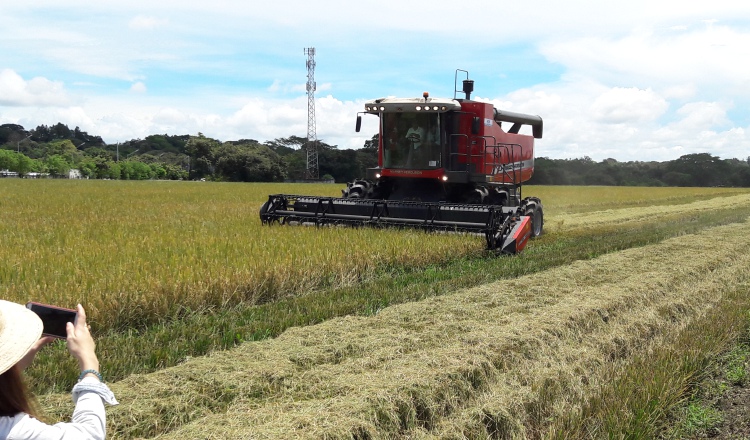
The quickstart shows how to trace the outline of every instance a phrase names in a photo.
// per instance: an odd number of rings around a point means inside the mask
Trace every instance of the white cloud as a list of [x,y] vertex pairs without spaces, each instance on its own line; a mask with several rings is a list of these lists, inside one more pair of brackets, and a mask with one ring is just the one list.
[[686,130],[693,127],[705,130],[705,129],[720,126],[724,126],[729,123],[726,113],[726,108],[721,104],[714,102],[693,102],[686,104],[676,111],[677,115],[683,117],[676,125]]
[[130,92],[140,94],[146,93],[147,89],[146,85],[142,82],[138,81],[138,82],[133,83],[130,88]]
[[157,28],[162,27],[168,24],[168,19],[161,19],[151,16],[139,15],[132,18],[128,23],[129,28],[139,30],[144,30],[153,29]]
[[656,94],[650,89],[644,90],[633,88],[614,87],[597,96],[591,106],[591,115],[595,120],[606,123],[629,124],[634,124],[644,121],[654,120],[660,117],[667,109],[669,105],[666,100]]
[[659,33],[649,29],[638,29],[621,38],[603,36],[571,39],[556,39],[540,45],[541,52],[553,62],[561,64],[571,71],[601,78],[607,82],[625,85],[649,84],[653,87],[679,87],[688,88],[695,84],[719,89],[746,81],[750,74],[750,64],[736,61],[750,58],[750,32],[723,26],[713,26],[706,28],[681,32]]
[[[362,133],[354,133],[354,121],[366,98],[431,90],[458,66],[499,84],[484,82],[480,98],[504,109],[543,116],[546,136],[537,142],[539,155],[624,160],[668,160],[682,154],[710,149],[723,157],[744,157],[750,149],[750,62],[750,34],[746,6],[739,1],[717,0],[710,3],[642,0],[619,4],[581,0],[502,4],[465,0],[464,9],[475,13],[463,22],[454,21],[456,3],[444,0],[334,2],[290,0],[254,8],[236,0],[209,3],[190,0],[134,0],[126,3],[69,0],[66,14],[52,13],[60,6],[51,0],[4,4],[5,34],[14,38],[0,39],[0,111],[4,120],[18,121],[28,127],[59,122],[77,125],[112,142],[161,133],[201,133],[224,140],[247,138],[264,140],[307,133],[307,107],[303,47],[317,47],[316,125],[319,139],[342,148],[358,148],[377,131],[376,118],[364,116]],[[495,16],[504,16],[503,27],[479,26],[466,33],[467,25]],[[452,96],[449,87],[432,96]],[[312,18],[317,32],[308,32]]]
[[25,80],[17,73],[10,69],[2,69],[0,72],[0,105],[9,106],[61,106],[69,103],[70,99],[61,82],[55,81],[51,81],[43,77],[36,77],[29,80]]

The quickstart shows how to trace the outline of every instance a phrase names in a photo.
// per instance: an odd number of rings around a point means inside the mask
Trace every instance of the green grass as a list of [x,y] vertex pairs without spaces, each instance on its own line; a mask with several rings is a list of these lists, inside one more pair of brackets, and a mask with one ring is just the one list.
[[[661,345],[647,353],[638,353],[623,366],[612,368],[605,386],[580,412],[554,422],[549,438],[560,439],[578,438],[653,439],[664,435],[669,438],[690,438],[699,433],[704,433],[721,422],[721,416],[714,408],[699,401],[690,400],[696,386],[711,370],[712,364],[718,360],[725,351],[731,348],[750,325],[746,316],[750,308],[750,296],[746,294],[750,284],[735,285],[727,299],[696,322],[668,336]],[[670,425],[674,419],[669,415],[682,407],[681,423],[676,427]]]
[[720,401],[727,397],[727,392],[734,387],[746,387],[748,383],[748,369],[750,357],[750,310],[740,308],[729,312],[734,317],[740,312],[745,311],[744,323],[739,324],[736,334],[726,344],[722,344],[719,348],[723,352],[711,359],[709,365],[704,368],[694,386],[690,391],[690,397],[672,409],[668,425],[662,437],[666,439],[701,438],[709,438],[716,433],[725,418],[719,406]]

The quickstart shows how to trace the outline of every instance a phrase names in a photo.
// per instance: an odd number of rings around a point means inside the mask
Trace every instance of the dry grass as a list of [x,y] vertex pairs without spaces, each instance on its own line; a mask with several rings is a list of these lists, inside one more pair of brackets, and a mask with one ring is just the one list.
[[491,434],[503,438],[536,438],[543,434],[550,419],[579,409],[602,383],[604,371],[659,342],[663,334],[685,326],[718,303],[727,289],[750,278],[750,223],[714,228],[701,234],[668,240],[663,243],[616,253],[510,281],[499,282],[445,296],[387,308],[376,316],[334,319],[319,325],[289,330],[275,340],[250,343],[147,376],[134,377],[113,385],[123,405],[112,410],[112,426],[118,439],[169,433],[162,438],[387,438],[398,436],[417,438],[476,438]]
[[724,197],[749,193],[748,188],[696,188],[649,187],[578,186],[527,186],[523,188],[523,197],[533,195],[542,199],[546,213],[553,217],[578,213],[582,213],[632,207],[642,207],[685,204],[700,200],[708,200],[718,197]]
[[750,204],[750,192],[745,194],[717,197],[708,200],[669,205],[651,205],[647,206],[606,210],[572,214],[549,218],[545,223],[545,229],[549,232],[553,233],[560,230],[566,230],[582,228],[595,228],[604,224],[621,224],[626,227],[627,223],[645,221],[655,217],[687,212],[697,212],[726,209],[737,206]]

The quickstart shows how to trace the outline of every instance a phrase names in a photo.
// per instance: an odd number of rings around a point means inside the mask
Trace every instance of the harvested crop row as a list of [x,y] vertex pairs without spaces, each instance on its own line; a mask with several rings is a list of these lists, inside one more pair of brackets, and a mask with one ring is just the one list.
[[[320,325],[291,329],[276,339],[248,344],[149,375],[132,377],[113,386],[123,405],[112,410],[112,427],[121,438],[149,437],[168,432],[165,438],[382,438],[400,435],[449,437],[481,428],[523,437],[542,427],[541,419],[565,413],[584,403],[592,388],[601,383],[600,366],[626,361],[628,353],[646,349],[666,331],[687,324],[721,300],[725,290],[750,278],[750,256],[745,251],[750,243],[750,223],[715,228],[699,234],[613,254],[510,281],[503,281],[437,298],[387,308],[376,316],[334,319]],[[50,397],[47,403],[60,402],[59,397]]]
[[618,224],[641,221],[656,217],[693,211],[695,212],[726,209],[750,204],[750,193],[732,196],[722,197],[716,197],[709,200],[673,205],[662,205],[616,209],[560,216],[557,220],[548,220],[544,226],[550,231],[565,230],[577,228],[594,228],[604,224]]

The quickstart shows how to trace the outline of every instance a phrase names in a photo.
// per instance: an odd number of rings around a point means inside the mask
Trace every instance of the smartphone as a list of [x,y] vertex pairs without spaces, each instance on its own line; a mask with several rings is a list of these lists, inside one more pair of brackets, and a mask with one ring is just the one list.
[[67,335],[66,326],[67,322],[71,322],[75,324],[78,316],[76,310],[58,307],[34,302],[28,302],[26,307],[38,315],[41,319],[43,323],[43,335],[66,339]]

